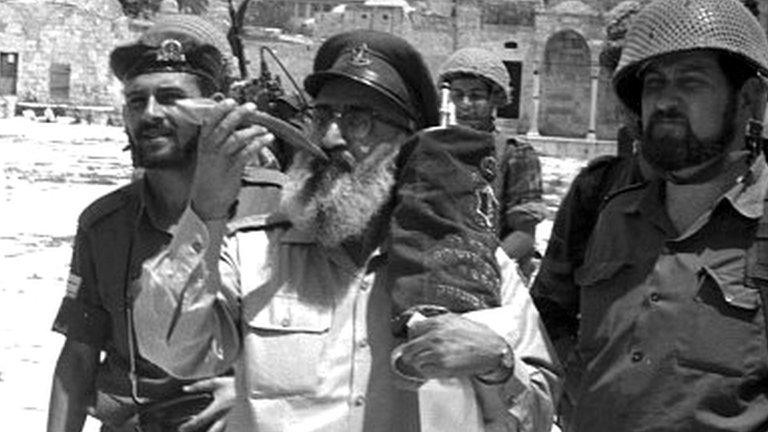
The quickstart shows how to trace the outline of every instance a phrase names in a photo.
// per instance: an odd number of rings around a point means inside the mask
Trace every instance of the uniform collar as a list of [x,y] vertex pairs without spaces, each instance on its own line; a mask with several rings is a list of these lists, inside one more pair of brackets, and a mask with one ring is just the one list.
[[[315,245],[322,247],[317,239],[316,233],[291,227],[286,232],[280,239],[281,244],[294,244]],[[361,267],[355,264],[355,261],[343,247],[334,247],[327,250],[328,257],[337,264],[354,272],[358,272]],[[386,262],[386,254],[382,252],[380,247],[374,250],[369,256],[362,268],[364,268],[366,273],[374,273],[382,267]]]
[[668,234],[676,233],[676,230],[668,216],[665,206],[665,198],[664,179],[657,178],[648,182],[637,198],[629,203],[624,210],[625,213],[632,214],[644,214],[649,221]]
[[763,216],[766,196],[768,189],[768,170],[764,156],[760,155],[753,163],[745,174],[738,178],[736,184],[725,192],[716,200],[716,204],[681,235],[673,234],[677,232],[668,216],[665,206],[665,180],[658,178],[649,182],[636,199],[627,204],[623,211],[629,214],[643,213],[650,222],[669,234],[679,238],[684,238],[700,229],[711,217],[713,211],[724,202],[728,202],[731,207],[744,216],[751,219],[757,219]]
[[[764,156],[760,155],[753,163],[745,174],[739,177],[736,184],[725,192],[717,201],[727,200],[733,208],[746,217],[751,218],[758,218],[763,215],[764,203],[768,189],[768,169]],[[649,182],[640,197],[626,206],[624,213],[637,213],[641,211],[647,214],[651,214],[660,211],[664,211],[664,179],[657,178]]]
[[140,203],[140,208],[139,213],[140,217],[145,217],[151,226],[158,231],[166,233],[172,236],[176,233],[177,224],[164,223],[159,211],[156,207],[152,205],[152,200],[149,199],[149,187],[145,177],[143,175],[137,182],[139,183],[138,187]]
[[763,216],[765,204],[766,192],[768,189],[768,171],[764,155],[761,154],[753,163],[745,174],[738,179],[737,184],[724,194],[722,200],[729,201],[733,208],[745,217],[753,219],[757,219]]

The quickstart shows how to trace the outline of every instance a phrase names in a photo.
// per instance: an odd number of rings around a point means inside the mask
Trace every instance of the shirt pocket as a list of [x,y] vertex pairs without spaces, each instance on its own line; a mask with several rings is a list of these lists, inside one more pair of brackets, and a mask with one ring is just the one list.
[[[252,396],[266,395],[271,398],[285,396],[298,395],[316,392],[325,373],[323,358],[333,317],[332,308],[326,305],[317,305],[303,301],[298,296],[279,293],[270,299],[269,303],[246,320],[246,339],[251,339],[246,344],[246,359]],[[245,309],[247,316],[248,309],[247,304]]]
[[703,266],[699,273],[699,285],[689,315],[686,319],[687,330],[681,332],[679,352],[681,365],[687,367],[724,376],[743,376],[762,363],[766,353],[766,344],[760,294],[756,289],[745,286],[743,265],[725,265],[715,267]]

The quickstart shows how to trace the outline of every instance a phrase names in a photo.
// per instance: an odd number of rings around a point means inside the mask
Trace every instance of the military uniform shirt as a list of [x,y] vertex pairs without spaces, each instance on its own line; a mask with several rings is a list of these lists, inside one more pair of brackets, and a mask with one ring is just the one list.
[[[126,396],[130,396],[129,367],[129,351],[126,322],[126,302],[130,293],[127,285],[139,276],[142,262],[171,241],[171,234],[166,230],[158,227],[144,203],[145,181],[140,179],[97,200],[81,213],[78,224],[66,293],[52,328],[67,337],[103,350],[107,355],[97,369],[96,388],[105,393]],[[172,379],[159,368],[139,357],[137,363],[140,396],[156,398],[179,392],[180,382]]]
[[[323,248],[312,233],[297,230],[266,219],[260,224],[254,220],[250,226],[240,226],[226,238],[218,268],[210,270],[202,257],[224,229],[218,222],[206,225],[189,208],[180,221],[178,233],[167,249],[145,263],[141,289],[134,312],[141,351],[177,376],[200,377],[210,375],[234,364],[238,399],[228,418],[228,431],[404,432],[414,430],[419,421],[414,393],[396,388],[395,376],[390,370],[390,354],[396,343],[390,331],[391,301],[383,278],[377,276],[376,258],[369,258],[367,265],[359,266],[343,248]],[[507,340],[515,354],[514,372],[507,382],[499,385],[474,384],[490,430],[549,432],[552,420],[554,400],[559,392],[558,365],[551,355],[541,323],[513,264],[499,248],[495,254],[503,271],[502,307],[470,312],[467,317],[486,324]]]
[[679,236],[665,210],[664,183],[660,180],[617,194],[601,213],[582,265],[576,272],[576,281],[580,287],[580,324],[577,351],[584,370],[577,394],[574,420],[569,430],[638,432],[643,431],[765,431],[768,427],[768,349],[766,345],[765,324],[759,292],[745,285],[745,256],[755,239],[757,226],[763,211],[768,176],[762,157],[745,177],[717,201],[715,206]]
[[576,319],[579,307],[579,290],[574,279],[574,272],[583,262],[586,247],[606,198],[627,187],[644,181],[635,157],[630,158],[611,156],[605,156],[591,161],[574,179],[557,212],[544,256],[536,278],[531,286],[531,293],[549,333],[554,341],[564,337],[576,337],[578,323]]

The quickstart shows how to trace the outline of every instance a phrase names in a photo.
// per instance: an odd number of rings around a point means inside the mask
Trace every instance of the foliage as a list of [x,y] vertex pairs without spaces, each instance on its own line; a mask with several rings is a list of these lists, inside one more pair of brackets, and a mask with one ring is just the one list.
[[148,19],[155,15],[159,11],[162,0],[120,0],[125,15],[134,18]]
[[534,27],[535,17],[536,2],[529,1],[505,2],[494,0],[495,1],[483,2],[482,19],[483,24]]
[[204,13],[207,9],[209,4],[209,0],[178,0],[179,12],[186,13],[196,14],[200,14]]
[[283,0],[261,0],[251,4],[247,12],[245,20],[248,25],[267,27],[272,27],[286,29],[289,23],[291,15],[291,11],[288,5]]
[[[124,13],[128,16],[134,18],[139,18],[148,19],[153,17],[161,8],[162,0],[120,0]],[[210,0],[177,0],[178,11],[182,13],[201,14],[207,10]]]

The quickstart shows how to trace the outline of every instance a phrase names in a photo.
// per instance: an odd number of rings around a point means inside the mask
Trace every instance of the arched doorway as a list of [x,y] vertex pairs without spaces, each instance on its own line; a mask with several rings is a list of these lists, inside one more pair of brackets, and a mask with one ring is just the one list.
[[557,33],[550,37],[545,46],[544,59],[540,72],[541,80],[541,105],[539,115],[539,130],[542,135],[570,137],[584,137],[588,134],[589,124],[591,89],[590,76],[590,50],[584,38],[578,33],[572,30],[566,30]]

